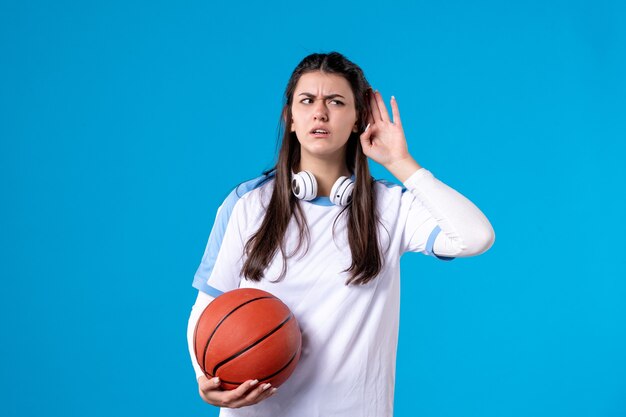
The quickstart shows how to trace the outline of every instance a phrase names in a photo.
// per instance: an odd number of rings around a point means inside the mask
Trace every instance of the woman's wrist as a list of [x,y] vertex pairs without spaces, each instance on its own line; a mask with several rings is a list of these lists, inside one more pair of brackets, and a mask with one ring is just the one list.
[[422,168],[414,159],[410,154],[405,157],[401,159],[395,161],[386,165],[385,164],[385,168],[401,182],[403,183],[414,173],[418,170]]

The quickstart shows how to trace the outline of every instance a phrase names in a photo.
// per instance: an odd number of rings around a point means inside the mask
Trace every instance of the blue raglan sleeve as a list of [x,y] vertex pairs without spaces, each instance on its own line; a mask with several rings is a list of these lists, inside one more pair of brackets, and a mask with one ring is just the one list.
[[219,208],[201,261],[194,277],[192,286],[200,291],[210,295],[216,297],[239,286],[239,275],[243,253],[243,241],[241,219],[238,208],[241,201],[234,190]]

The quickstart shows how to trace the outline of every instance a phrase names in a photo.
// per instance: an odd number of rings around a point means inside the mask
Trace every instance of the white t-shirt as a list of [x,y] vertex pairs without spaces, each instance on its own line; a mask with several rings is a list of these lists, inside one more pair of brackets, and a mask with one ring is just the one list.
[[[378,233],[385,260],[380,274],[366,285],[345,285],[351,260],[346,228],[347,211],[333,225],[342,208],[331,204],[328,197],[319,197],[309,202],[300,201],[309,228],[310,240],[300,251],[287,260],[287,273],[283,281],[273,282],[280,274],[284,261],[279,251],[260,282],[249,281],[240,277],[245,243],[261,224],[274,184],[273,177],[261,177],[243,184],[231,194],[220,208],[203,259],[194,279],[194,287],[213,296],[241,287],[259,288],[277,296],[292,310],[302,330],[303,342],[300,360],[293,374],[278,390],[276,394],[255,405],[236,409],[221,409],[220,416],[268,416],[303,417],[312,416],[379,417],[393,415],[395,368],[399,323],[400,280],[400,256],[406,252],[420,252],[442,259],[480,254],[493,245],[494,233],[489,222],[479,209],[463,196],[434,177],[423,167],[404,182],[407,189],[381,181],[376,181],[377,205],[381,223]],[[285,235],[287,253],[291,253],[296,246],[298,229],[293,218]]]

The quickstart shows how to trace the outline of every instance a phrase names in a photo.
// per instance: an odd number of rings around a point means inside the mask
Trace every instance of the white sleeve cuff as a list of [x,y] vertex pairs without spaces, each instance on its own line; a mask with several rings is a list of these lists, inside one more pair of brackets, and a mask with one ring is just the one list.
[[425,177],[434,177],[432,173],[423,167],[416,171],[404,181],[403,185],[404,184],[407,189],[412,189],[416,187]]

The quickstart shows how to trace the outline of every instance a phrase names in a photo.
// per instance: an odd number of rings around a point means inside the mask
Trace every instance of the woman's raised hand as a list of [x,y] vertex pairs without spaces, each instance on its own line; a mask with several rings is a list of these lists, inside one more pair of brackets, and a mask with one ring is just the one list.
[[395,97],[391,96],[391,105],[393,120],[390,119],[388,111],[381,94],[377,91],[370,91],[371,114],[368,120],[369,125],[360,137],[362,147],[365,155],[386,168],[403,182],[411,174],[421,167],[415,161],[408,152],[408,148],[401,121],[398,105]]
[[270,384],[262,384],[257,387],[258,381],[254,380],[250,380],[246,381],[234,390],[222,390],[219,384],[219,380],[216,378],[209,379],[203,375],[198,378],[199,394],[204,401],[215,406],[229,408],[239,408],[255,404],[271,396],[276,392],[277,388],[271,388]]

